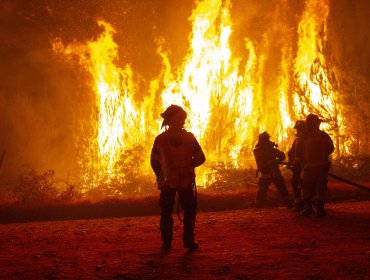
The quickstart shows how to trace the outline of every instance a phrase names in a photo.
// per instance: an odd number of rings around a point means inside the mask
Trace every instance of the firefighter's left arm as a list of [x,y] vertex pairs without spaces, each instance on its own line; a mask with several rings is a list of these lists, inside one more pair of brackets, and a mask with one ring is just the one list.
[[284,152],[281,151],[277,149],[275,149],[275,154],[277,162],[279,162],[279,163],[284,161],[286,157]]
[[151,166],[157,178],[159,177],[161,171],[160,160],[159,152],[157,148],[157,139],[156,139],[153,145],[151,153],[151,158],[150,160]]
[[326,141],[328,156],[329,155],[333,153],[335,149],[333,141],[329,135],[327,133],[326,136],[327,134]]
[[295,151],[297,139],[295,139],[292,145],[287,154],[288,156],[288,161],[289,163],[293,163],[295,159]]
[[195,141],[194,149],[193,160],[193,167],[197,167],[201,165],[205,162],[206,158],[204,153],[197,140],[194,137]]

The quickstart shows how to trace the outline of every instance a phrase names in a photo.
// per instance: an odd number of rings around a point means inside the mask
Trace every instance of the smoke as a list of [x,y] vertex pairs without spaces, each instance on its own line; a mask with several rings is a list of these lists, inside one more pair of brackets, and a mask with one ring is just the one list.
[[1,134],[0,141],[0,149],[7,154],[2,168],[1,181],[7,181],[11,180],[25,169],[34,168],[38,170],[53,169],[60,171],[59,175],[63,177],[67,176],[68,171],[75,166],[77,153],[76,146],[76,139],[78,132],[79,107],[83,104],[84,97],[76,84],[76,71],[71,71],[70,67],[60,64],[53,57],[50,51],[50,35],[54,33],[59,29],[52,10],[46,5],[40,1],[31,3],[27,1],[1,1],[1,42],[1,65],[0,70],[2,80],[0,88],[1,95],[0,104],[0,112],[1,116],[0,127]]
[[370,3],[365,0],[356,1],[341,0],[337,1],[330,1],[331,11],[328,19],[327,44],[324,52],[330,64],[331,69],[336,78],[341,96],[341,100],[344,105],[345,115],[351,118],[353,124],[349,128],[351,135],[355,136],[356,140],[353,144],[354,151],[359,154],[362,153],[368,154],[370,152],[369,139],[370,133],[369,129],[370,119],[370,112],[369,114],[370,103],[370,35],[367,31],[370,27]]
[[333,66],[339,67],[342,71],[355,73],[363,78],[368,79],[370,76],[370,34],[365,30],[369,30],[370,26],[369,15],[370,17],[370,3],[367,1],[352,1],[340,0],[340,1],[331,1],[331,11],[328,22],[328,53],[332,60]]
[[82,141],[84,129],[95,109],[93,105],[94,97],[90,85],[90,78],[77,64],[67,63],[54,55],[51,49],[51,40],[59,36],[66,44],[73,41],[85,42],[97,36],[101,31],[96,23],[97,19],[102,18],[109,22],[119,31],[115,39],[120,47],[120,57],[118,63],[123,65],[130,63],[138,74],[138,80],[149,80],[161,70],[161,60],[156,53],[155,38],[166,35],[167,47],[173,50],[172,57],[174,64],[180,63],[187,49],[187,38],[190,28],[187,19],[194,4],[190,1],[93,1],[83,0],[77,1],[47,1],[5,0],[0,2],[0,37],[1,41],[0,52],[1,63],[0,70],[1,79],[0,90],[0,152],[5,151],[6,156],[1,172],[0,181],[5,182],[12,180],[19,174],[30,168],[42,171],[48,169],[56,170],[58,176],[64,177],[76,174],[77,163]]

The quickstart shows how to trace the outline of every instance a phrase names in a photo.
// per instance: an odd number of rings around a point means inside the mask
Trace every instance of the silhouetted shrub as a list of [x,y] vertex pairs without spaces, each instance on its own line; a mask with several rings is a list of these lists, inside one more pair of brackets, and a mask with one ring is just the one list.
[[43,173],[39,174],[36,170],[32,169],[31,170],[20,175],[19,174],[18,180],[13,183],[9,184],[7,189],[9,194],[17,201],[24,203],[29,203],[51,201],[55,201],[60,200],[65,201],[80,197],[78,189],[73,183],[68,182],[68,178],[64,180],[56,178],[54,170],[47,170]]

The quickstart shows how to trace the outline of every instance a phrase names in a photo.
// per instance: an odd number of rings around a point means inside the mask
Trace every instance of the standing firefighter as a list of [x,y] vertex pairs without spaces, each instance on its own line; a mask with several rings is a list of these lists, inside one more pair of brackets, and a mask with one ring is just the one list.
[[269,185],[273,183],[276,187],[283,199],[285,204],[288,208],[292,208],[292,202],[288,192],[283,178],[280,171],[278,164],[284,161],[285,157],[284,153],[276,148],[275,147],[275,143],[270,141],[270,137],[267,132],[263,132],[263,133],[259,135],[258,142],[253,152],[256,160],[258,170],[261,174],[261,177],[259,178],[257,195],[256,200],[256,207],[263,207],[265,202],[266,197]]
[[296,148],[296,155],[297,161],[303,168],[302,180],[304,207],[301,213],[302,216],[308,216],[313,214],[312,201],[315,194],[316,196],[316,214],[319,218],[326,215],[324,207],[324,201],[326,197],[328,171],[330,167],[329,155],[334,151],[333,141],[328,134],[319,129],[321,121],[316,114],[309,114],[306,119],[306,131],[302,137],[298,140]]
[[162,249],[170,252],[173,232],[173,219],[172,215],[176,192],[178,193],[180,204],[184,212],[183,229],[183,245],[190,250],[194,250],[198,248],[198,244],[194,240],[194,231],[196,214],[197,200],[195,182],[195,175],[194,168],[202,165],[205,161],[205,156],[198,142],[192,133],[188,132],[183,128],[187,115],[181,106],[171,105],[161,115],[164,119],[162,125],[170,127],[166,131],[157,136],[154,142],[151,154],[151,166],[157,178],[158,188],[160,191],[159,205],[161,209],[160,227],[163,244]]
[[302,211],[304,206],[302,198],[301,189],[302,189],[300,176],[301,174],[302,168],[300,164],[296,159],[296,148],[298,140],[304,135],[305,129],[305,121],[298,120],[300,121],[296,121],[294,128],[296,129],[297,133],[293,143],[288,153],[288,166],[291,170],[293,174],[291,179],[292,191],[294,199],[294,211],[298,212]]

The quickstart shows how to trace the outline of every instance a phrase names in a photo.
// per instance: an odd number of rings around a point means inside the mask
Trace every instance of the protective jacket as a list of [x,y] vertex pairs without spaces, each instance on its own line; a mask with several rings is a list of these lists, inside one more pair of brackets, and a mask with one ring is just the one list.
[[302,166],[303,170],[320,169],[328,169],[330,166],[329,156],[334,150],[334,145],[332,140],[326,132],[319,130],[313,131],[307,131],[302,137],[298,139],[296,147],[296,157]]
[[269,176],[273,177],[281,175],[278,163],[285,160],[285,154],[281,151],[275,148],[273,142],[268,141],[264,143],[258,143],[253,151],[257,165],[258,171],[262,172],[262,176]]
[[288,160],[290,163],[294,163],[296,157],[295,153],[296,155],[296,150],[297,140],[299,139],[295,138],[293,143],[287,154],[288,154]]
[[194,168],[204,163],[205,159],[205,156],[198,142],[192,133],[188,132],[184,129],[175,129],[171,128],[156,137],[151,154],[151,164],[153,169],[157,176],[158,189],[163,189],[167,188],[176,189],[185,189],[193,187],[195,180],[195,175]]

